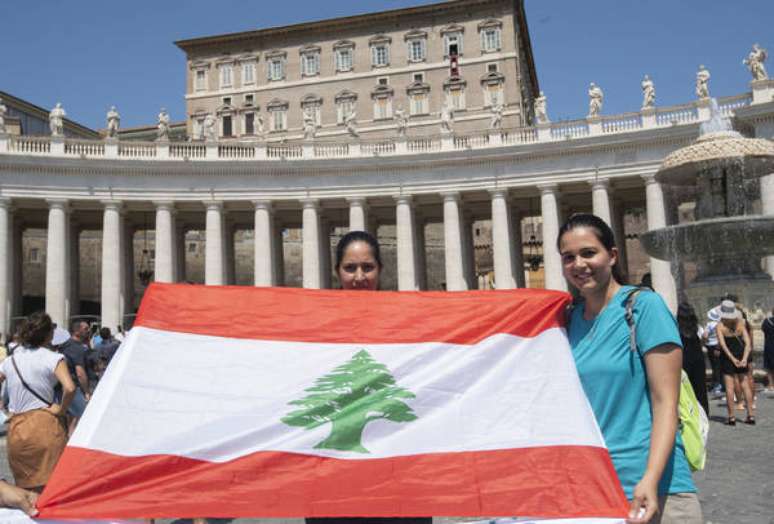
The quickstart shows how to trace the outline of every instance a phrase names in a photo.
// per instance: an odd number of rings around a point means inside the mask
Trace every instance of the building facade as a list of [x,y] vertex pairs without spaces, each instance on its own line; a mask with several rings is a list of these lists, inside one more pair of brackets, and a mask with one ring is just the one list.
[[518,127],[532,122],[531,112],[538,87],[522,0],[457,0],[438,4],[269,29],[186,40],[175,42],[187,56],[186,104],[190,137],[203,139],[207,115],[214,117],[218,138],[284,140],[302,139],[312,134],[317,139],[338,139],[351,133],[356,121],[357,133],[365,138],[379,138],[396,134],[402,112],[407,119],[407,135],[438,135],[444,105],[453,113],[455,131],[462,133],[489,128],[493,109],[502,104],[503,127]]

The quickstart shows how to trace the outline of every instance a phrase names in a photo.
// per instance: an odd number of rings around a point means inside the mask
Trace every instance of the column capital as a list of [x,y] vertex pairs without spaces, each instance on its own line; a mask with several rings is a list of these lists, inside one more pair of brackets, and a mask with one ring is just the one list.
[[648,185],[659,182],[656,180],[655,173],[651,173],[642,175],[641,174],[641,178],[645,181],[646,185]]
[[261,210],[272,211],[273,207],[273,201],[266,199],[261,199],[259,200],[254,200],[252,201],[255,210]]
[[123,202],[119,200],[101,200],[100,202],[104,207],[106,209],[121,211],[123,206]]
[[610,188],[610,179],[606,177],[595,177],[595,178],[587,181],[590,186],[591,186],[592,190],[602,190],[600,189],[609,190]]
[[203,203],[208,211],[212,210],[221,211],[222,211],[224,206],[222,201],[216,201],[212,200],[214,201],[207,201]]
[[13,202],[11,198],[9,197],[4,196],[0,196],[0,208],[4,208],[10,211],[13,207]]
[[413,196],[411,195],[395,195],[394,199],[397,205],[402,205],[400,204],[406,205],[413,206]]
[[501,199],[509,200],[509,190],[502,188],[492,189],[488,190],[488,191],[492,199],[502,198]]
[[156,210],[168,210],[171,212],[175,212],[175,202],[171,200],[163,200],[159,201],[152,201],[152,203],[156,208]]
[[541,192],[541,195],[555,195],[559,189],[559,185],[556,183],[545,183],[537,185],[537,189]]
[[461,192],[455,191],[450,191],[446,192],[442,192],[441,195],[443,198],[444,202],[459,202],[461,198],[460,193]]
[[350,205],[350,206],[355,205],[359,205],[362,207],[367,207],[368,205],[367,198],[362,196],[356,196],[352,197],[347,197],[346,200]]
[[305,209],[312,209],[319,210],[320,206],[320,202],[319,199],[313,198],[302,199],[301,202],[304,210]]
[[65,199],[46,199],[46,203],[47,203],[50,209],[61,209],[65,211],[69,211],[69,200]]

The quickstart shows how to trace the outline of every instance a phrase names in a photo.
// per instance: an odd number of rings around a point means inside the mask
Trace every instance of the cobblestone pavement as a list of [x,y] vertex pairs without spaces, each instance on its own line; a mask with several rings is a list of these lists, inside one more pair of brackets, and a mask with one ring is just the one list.
[[[717,400],[711,403],[710,415],[711,421],[709,449],[706,470],[695,474],[705,518],[710,524],[774,524],[774,398],[767,398],[761,393],[758,403],[758,424],[752,427],[740,422],[744,417],[743,412],[738,412],[739,421],[735,427],[724,425],[726,412],[724,405]],[[304,524],[302,519],[236,519],[233,524]],[[0,438],[0,477],[12,478],[7,464],[5,436]],[[459,520],[435,518],[433,524],[445,524]],[[190,521],[177,520],[174,524],[190,523]],[[162,521],[166,524],[174,521]]]

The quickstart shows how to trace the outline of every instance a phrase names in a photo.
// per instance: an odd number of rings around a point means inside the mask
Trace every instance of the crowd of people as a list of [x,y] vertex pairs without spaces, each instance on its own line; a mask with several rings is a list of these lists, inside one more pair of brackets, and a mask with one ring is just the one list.
[[[751,369],[751,340],[749,323],[735,297],[729,295],[707,313],[708,323],[700,322],[692,306],[682,302],[675,318],[657,292],[625,284],[619,265],[619,253],[612,230],[601,218],[587,214],[575,214],[560,229],[557,241],[564,275],[575,297],[567,316],[567,331],[578,374],[610,453],[614,467],[630,505],[628,522],[635,524],[703,523],[702,513],[677,418],[682,370],[687,373],[699,404],[709,412],[704,346],[712,366],[712,391],[725,390],[728,411],[727,424],[736,424],[735,409],[744,406],[747,424],[755,424],[755,403]],[[94,388],[122,341],[105,327],[94,333],[86,321],[74,321],[68,332],[53,325],[46,313],[35,313],[24,323],[8,346],[9,357],[0,364],[0,379],[5,385],[5,408],[12,414],[8,434],[8,453],[17,488],[0,482],[0,502],[34,512],[34,494],[42,489],[71,431],[86,407]],[[342,237],[337,247],[335,269],[341,289],[378,291],[383,266],[378,241],[367,232],[353,231]],[[761,325],[766,337],[764,363],[769,373],[769,389],[774,388],[774,311]],[[306,519],[308,523],[327,522],[426,524],[431,517],[397,518]]]

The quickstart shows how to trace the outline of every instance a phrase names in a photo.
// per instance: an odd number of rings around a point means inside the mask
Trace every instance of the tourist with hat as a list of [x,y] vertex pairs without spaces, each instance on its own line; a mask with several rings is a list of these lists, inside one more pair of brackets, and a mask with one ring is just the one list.
[[744,423],[755,425],[754,403],[750,383],[745,379],[748,372],[751,349],[751,339],[740,311],[732,300],[722,300],[719,311],[720,321],[717,327],[718,342],[721,349],[721,369],[726,391],[726,400],[728,412],[727,424],[732,426],[736,424],[734,399],[735,381],[740,384],[745,401],[747,416]]
[[721,350],[718,343],[717,334],[717,326],[720,321],[719,307],[715,307],[707,312],[708,321],[705,325],[701,332],[702,342],[706,348],[712,371],[712,393],[718,397],[722,394],[722,380],[720,368],[720,358]]

